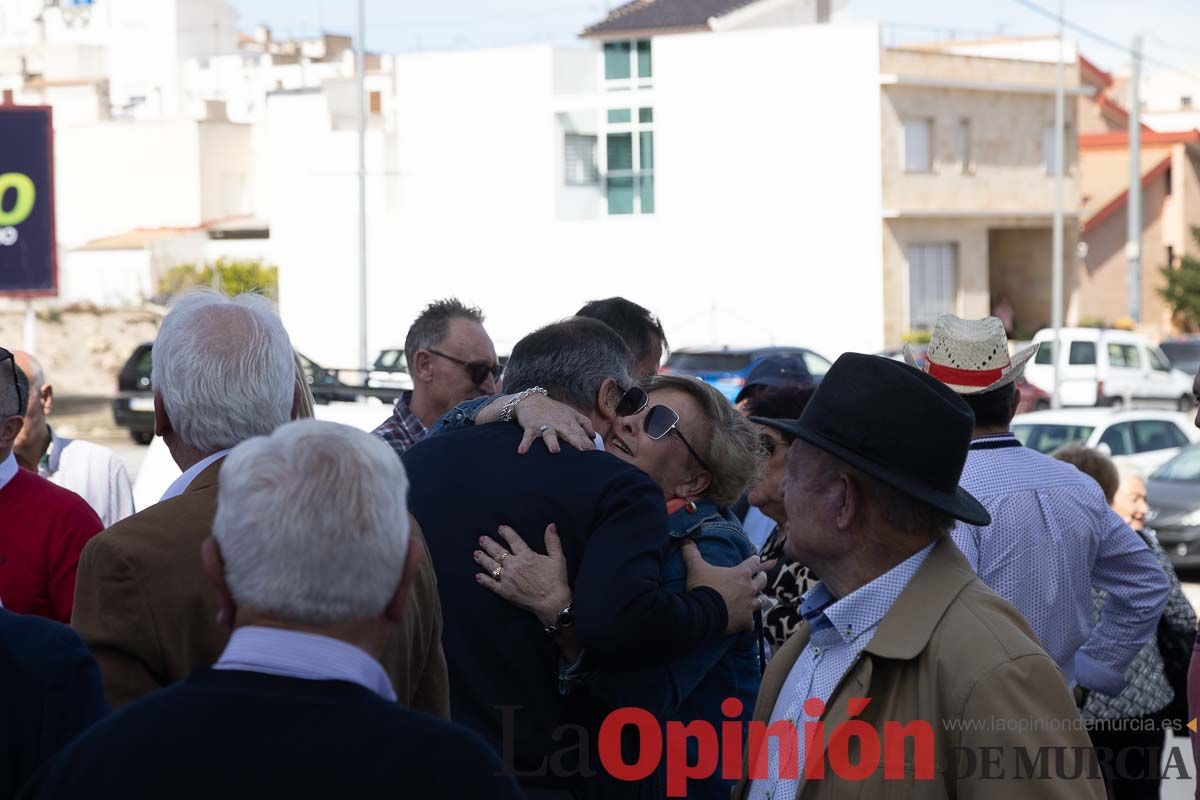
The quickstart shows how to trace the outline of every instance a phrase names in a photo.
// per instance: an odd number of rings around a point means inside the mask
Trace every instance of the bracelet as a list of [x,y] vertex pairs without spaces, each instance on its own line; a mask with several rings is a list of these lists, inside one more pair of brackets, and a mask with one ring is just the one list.
[[547,390],[539,386],[535,386],[527,389],[517,394],[508,401],[501,410],[500,421],[506,423],[512,421],[517,405],[528,397],[533,394],[540,394],[544,396],[548,395]]

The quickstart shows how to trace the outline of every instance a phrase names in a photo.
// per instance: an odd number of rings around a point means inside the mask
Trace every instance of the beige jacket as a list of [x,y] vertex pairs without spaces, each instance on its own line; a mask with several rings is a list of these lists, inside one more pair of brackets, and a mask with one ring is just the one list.
[[[228,633],[217,621],[216,595],[203,572],[200,547],[210,533],[217,506],[220,460],[198,474],[184,493],[128,517],[92,539],[84,549],[79,562],[72,622],[99,663],[107,701],[118,709],[151,692],[180,680],[193,670],[216,662],[228,640]],[[433,568],[426,548],[402,622],[391,626],[382,661],[401,703],[444,718],[449,718],[448,673],[441,644],[442,616]],[[423,535],[415,520],[410,517],[411,534],[424,544]]]
[[[796,799],[839,798],[1104,798],[1103,782],[1075,704],[1058,667],[1041,648],[1023,616],[978,579],[954,543],[948,537],[939,542],[879,626],[873,638],[833,692],[823,718],[827,747],[825,780],[801,780]],[[865,710],[856,715],[878,733],[883,746],[880,766],[864,780],[841,780],[830,766],[837,727],[850,718],[850,698],[871,698]],[[753,719],[768,722],[793,666],[808,642],[810,632],[806,623],[775,655],[763,679]],[[919,780],[911,741],[901,750],[887,747],[885,722],[909,723],[915,720],[927,720],[933,730],[933,780]],[[741,800],[749,796],[748,769],[756,763],[767,763],[762,751],[749,752],[734,798]],[[901,759],[903,778],[884,780],[884,760]],[[858,763],[859,739],[849,738],[850,764]],[[1081,772],[1082,779],[1060,779]]]

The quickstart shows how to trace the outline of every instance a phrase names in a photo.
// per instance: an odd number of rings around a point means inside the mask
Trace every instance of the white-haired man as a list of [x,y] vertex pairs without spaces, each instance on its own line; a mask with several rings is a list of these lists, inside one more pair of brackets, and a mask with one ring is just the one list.
[[49,425],[47,418],[52,412],[54,396],[53,386],[46,378],[45,371],[39,361],[27,352],[14,352],[17,367],[23,372],[30,386],[24,417],[24,425],[13,446],[13,451],[20,466],[78,494],[92,507],[106,528],[135,513],[132,486],[126,467],[112,450],[94,443],[62,436]]
[[410,533],[405,471],[390,448],[367,433],[333,423],[301,420],[237,446],[225,461],[211,537],[202,544],[205,571],[216,588],[222,618],[234,631],[214,667],[197,669],[185,681],[143,700],[98,725],[65,750],[30,792],[36,795],[141,798],[196,796],[231,798],[324,797],[519,798],[519,791],[485,743],[467,729],[400,707],[381,661],[389,625],[404,616],[414,576],[425,549]]
[[[163,438],[182,474],[156,504],[115,525],[86,548],[80,560],[72,622],[99,661],[108,700],[116,709],[183,678],[196,668],[214,663],[224,648],[229,634],[217,621],[218,606],[201,568],[200,547],[210,534],[216,510],[222,464],[230,449],[252,437],[268,435],[298,415],[301,399],[291,342],[269,300],[246,294],[231,300],[212,291],[195,291],[182,296],[164,320],[155,343],[152,377],[155,409],[155,433]],[[393,627],[385,662],[401,702],[431,713],[448,716],[449,699],[440,641],[441,619],[432,569],[427,565],[418,571],[411,611],[401,625]],[[413,539],[424,542],[418,530]]]

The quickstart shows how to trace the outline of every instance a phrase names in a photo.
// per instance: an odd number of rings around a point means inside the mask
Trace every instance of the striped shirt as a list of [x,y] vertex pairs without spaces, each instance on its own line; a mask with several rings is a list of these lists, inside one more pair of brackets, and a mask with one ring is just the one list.
[[[1073,466],[1024,447],[1010,434],[977,438],[973,443],[959,484],[986,506],[993,523],[987,527],[958,524],[952,537],[982,580],[1023,614],[1049,655],[1059,664],[1069,685],[1077,684],[1112,696],[1121,692],[1127,667],[1155,631],[1169,592],[1170,582],[1151,549],[1110,509],[1098,484]],[[1093,588],[1108,593],[1098,623],[1093,606]]]

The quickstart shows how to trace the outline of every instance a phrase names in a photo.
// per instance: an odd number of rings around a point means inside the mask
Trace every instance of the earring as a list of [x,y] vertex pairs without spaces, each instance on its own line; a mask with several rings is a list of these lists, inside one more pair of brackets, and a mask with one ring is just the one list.
[[693,514],[697,512],[697,507],[694,501],[688,500],[685,504],[684,508],[688,513]]

